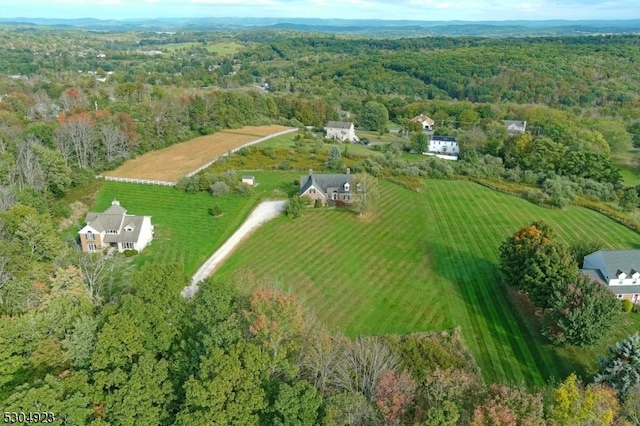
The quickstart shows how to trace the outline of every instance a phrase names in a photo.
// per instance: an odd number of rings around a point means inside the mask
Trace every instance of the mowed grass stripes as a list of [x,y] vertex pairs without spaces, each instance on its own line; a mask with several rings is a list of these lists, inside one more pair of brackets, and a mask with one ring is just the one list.
[[345,210],[310,210],[301,218],[295,221],[282,217],[265,225],[239,247],[216,275],[231,278],[237,270],[249,270],[257,276],[279,277],[297,293],[323,322],[350,335],[400,333],[461,327],[467,343],[476,357],[486,380],[544,385],[551,377],[564,378],[570,371],[591,372],[596,364],[595,353],[604,353],[604,347],[640,326],[640,320],[627,316],[610,340],[594,350],[554,348],[542,340],[535,325],[513,312],[500,279],[498,268],[498,246],[509,235],[534,220],[545,220],[555,227],[560,238],[568,243],[586,239],[599,241],[607,248],[640,248],[640,235],[597,213],[582,208],[572,207],[562,211],[541,208],[518,198],[499,193],[469,182],[428,180],[421,194],[381,181],[381,196],[374,218],[364,220]]
[[[113,199],[118,199],[123,207],[131,214],[152,216],[152,222],[156,228],[153,243],[140,255],[134,258],[134,262],[139,265],[149,262],[178,262],[184,264],[185,272],[188,276],[193,275],[206,259],[231,236],[262,198],[286,197],[292,190],[292,184],[295,174],[287,173],[252,173],[259,184],[251,197],[244,197],[233,195],[213,198],[209,193],[188,194],[171,187],[156,186],[105,181],[102,185],[94,206],[93,211],[102,211],[108,207]],[[215,218],[210,215],[209,210],[215,203],[221,206],[224,215]]]

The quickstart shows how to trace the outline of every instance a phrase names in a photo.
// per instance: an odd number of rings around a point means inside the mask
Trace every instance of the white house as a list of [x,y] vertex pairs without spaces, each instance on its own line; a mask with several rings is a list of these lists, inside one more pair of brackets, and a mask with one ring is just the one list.
[[526,133],[526,127],[527,121],[507,120],[503,120],[503,124],[505,125],[508,134],[512,136]]
[[432,135],[429,142],[429,146],[428,151],[432,153],[438,153],[450,155],[457,155],[459,152],[459,148],[456,137]]
[[325,129],[326,134],[326,138],[331,139],[342,141],[348,141],[353,142],[358,140],[355,132],[355,128],[353,122],[345,122],[329,121]]
[[423,129],[423,130],[427,130],[429,131],[433,130],[434,122],[435,124],[434,120],[427,116],[423,114],[421,114],[409,120],[412,122],[416,122],[421,124]]
[[127,210],[120,206],[119,201],[114,200],[109,208],[102,213],[88,212],[86,219],[86,224],[79,232],[81,245],[83,252],[97,252],[109,247],[121,252],[127,249],[141,251],[153,240],[154,228],[151,222],[151,216],[145,216],[127,215]]
[[640,303],[640,250],[601,250],[584,257],[583,265],[581,272],[595,280],[602,282],[615,294],[618,299],[626,299],[630,300],[634,303]]
[[242,183],[253,186],[255,185],[255,177],[250,175],[243,175],[241,179]]

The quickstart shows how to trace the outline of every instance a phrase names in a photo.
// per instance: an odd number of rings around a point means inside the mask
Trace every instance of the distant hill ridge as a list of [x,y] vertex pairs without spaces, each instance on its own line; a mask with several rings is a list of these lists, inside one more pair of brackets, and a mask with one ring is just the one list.
[[182,30],[205,30],[214,31],[219,30],[259,28],[288,29],[292,30],[335,33],[359,33],[363,35],[375,36],[377,31],[382,31],[382,35],[396,34],[453,35],[505,36],[524,35],[563,35],[617,33],[640,33],[640,19],[624,20],[583,20],[579,21],[559,20],[545,20],[537,21],[519,20],[497,21],[437,21],[350,19],[286,18],[221,18],[217,17],[197,18],[173,18],[106,20],[91,18],[68,19],[52,18],[18,18],[0,18],[0,24],[49,26],[98,30],[152,30],[159,31]]

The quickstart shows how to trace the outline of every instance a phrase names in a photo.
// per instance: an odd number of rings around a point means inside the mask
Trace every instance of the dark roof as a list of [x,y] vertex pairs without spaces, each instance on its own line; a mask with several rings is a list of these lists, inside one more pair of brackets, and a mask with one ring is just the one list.
[[455,137],[447,136],[431,135],[431,139],[430,140],[434,141],[453,142],[457,142],[457,138]]
[[299,192],[301,195],[308,190],[313,185],[326,195],[327,188],[337,188],[342,187],[346,183],[352,184],[353,179],[353,175],[349,174],[311,174],[313,175],[300,176],[300,182],[301,188]]
[[640,294],[640,285],[608,285],[607,288],[612,292],[615,294]]
[[595,281],[599,281],[604,284],[608,284],[606,280],[600,271],[601,270],[595,269],[580,269],[580,272]]
[[333,121],[329,121],[326,127],[329,128],[348,129],[354,124],[351,122],[343,122]]
[[[123,223],[123,227],[119,229],[119,234],[105,234],[104,241],[105,243],[116,242],[137,242],[140,234],[144,217],[140,216],[125,215]],[[133,231],[126,231],[125,228],[130,225],[133,227]]]
[[595,258],[600,257],[607,270],[601,271],[602,275],[611,279],[618,276],[623,271],[627,276],[632,276],[635,272],[640,270],[640,250],[601,250],[585,257],[585,267],[589,269],[590,265],[589,258]]

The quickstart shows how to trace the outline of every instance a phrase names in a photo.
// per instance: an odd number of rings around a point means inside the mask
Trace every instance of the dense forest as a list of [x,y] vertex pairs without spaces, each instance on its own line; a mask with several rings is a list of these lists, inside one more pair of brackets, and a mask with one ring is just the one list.
[[[328,120],[352,120],[361,130],[398,134],[395,142],[378,147],[379,154],[354,163],[353,172],[364,172],[411,187],[420,178],[467,178],[511,192],[542,205],[560,209],[572,202],[594,207],[637,230],[638,190],[623,180],[616,157],[640,145],[640,37],[631,35],[533,38],[426,37],[386,40],[272,30],[210,32],[93,31],[6,24],[0,28],[0,405],[6,413],[53,412],[59,424],[131,425],[136,424],[474,424],[640,424],[640,390],[611,365],[624,356],[639,358],[640,342],[633,336],[611,350],[609,364],[603,362],[600,385],[572,375],[542,389],[528,389],[519,384],[484,384],[456,329],[423,335],[347,338],[324,330],[292,295],[262,278],[238,276],[235,283],[210,281],[191,303],[178,295],[187,281],[180,265],[150,265],[134,271],[125,260],[78,253],[74,231],[82,217],[73,215],[65,197],[92,187],[97,172],[112,169],[134,156],[226,128],[275,123],[320,130]],[[460,161],[450,164],[434,159],[402,158],[401,152],[423,152],[425,140],[409,120],[417,114],[428,114],[436,123],[436,133],[459,137]],[[528,133],[509,136],[501,120],[527,120]],[[300,144],[313,135],[301,132]]]

